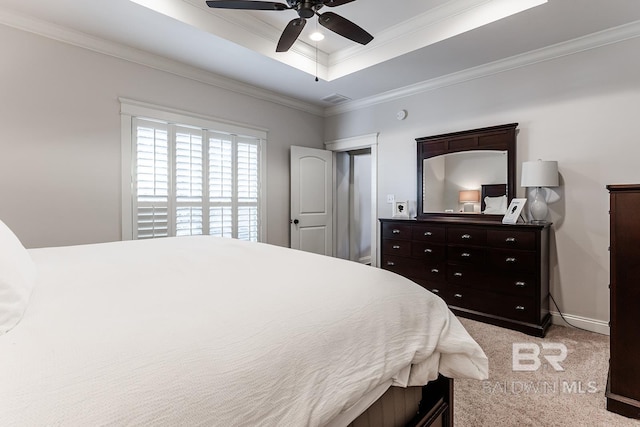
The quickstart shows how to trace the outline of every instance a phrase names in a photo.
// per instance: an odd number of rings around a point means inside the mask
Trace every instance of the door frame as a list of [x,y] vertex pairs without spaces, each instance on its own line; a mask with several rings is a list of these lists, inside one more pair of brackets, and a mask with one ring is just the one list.
[[[378,263],[378,232],[377,193],[377,155],[378,137],[379,133],[375,133],[348,138],[325,142],[325,149],[333,152],[333,189],[334,206],[336,206],[337,180],[337,168],[336,153],[369,148],[371,152],[371,254],[371,265],[376,267]],[[333,247],[334,254],[337,254],[337,228],[334,226]],[[337,213],[334,208],[334,224],[337,224]]]

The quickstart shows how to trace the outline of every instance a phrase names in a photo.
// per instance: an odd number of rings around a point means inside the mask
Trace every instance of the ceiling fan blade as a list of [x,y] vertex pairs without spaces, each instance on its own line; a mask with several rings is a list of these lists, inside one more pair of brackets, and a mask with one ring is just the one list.
[[373,36],[357,25],[350,21],[332,12],[327,12],[318,15],[318,22],[326,28],[340,35],[358,43],[365,45],[369,43],[373,38]]
[[262,1],[242,0],[211,0],[206,2],[207,6],[212,8],[229,9],[258,10],[286,10],[291,8],[287,5],[282,3]]
[[355,1],[356,0],[324,0],[323,3],[326,6],[330,7],[334,7],[341,6],[341,5]]
[[276,50],[276,52],[287,52],[297,39],[304,27],[306,23],[306,19],[302,18],[297,18],[290,21],[280,37]]

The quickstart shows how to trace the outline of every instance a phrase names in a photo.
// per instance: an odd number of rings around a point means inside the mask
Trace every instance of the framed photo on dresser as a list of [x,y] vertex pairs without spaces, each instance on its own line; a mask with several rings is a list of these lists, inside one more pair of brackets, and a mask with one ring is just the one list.
[[408,218],[409,216],[408,206],[408,202],[406,201],[396,201],[393,205],[393,217]]
[[527,199],[525,198],[516,198],[512,199],[502,220],[502,224],[516,224],[519,218],[526,203]]

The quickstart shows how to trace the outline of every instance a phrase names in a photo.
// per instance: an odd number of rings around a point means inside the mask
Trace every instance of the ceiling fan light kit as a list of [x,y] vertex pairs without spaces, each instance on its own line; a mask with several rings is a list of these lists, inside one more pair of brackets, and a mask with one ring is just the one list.
[[205,2],[210,8],[245,10],[272,10],[276,11],[289,10],[295,10],[299,16],[290,21],[285,28],[276,47],[276,52],[287,52],[295,42],[305,26],[307,20],[317,15],[319,24],[341,36],[364,45],[373,40],[373,36],[359,26],[343,17],[332,12],[317,13],[323,6],[336,7],[356,0],[286,0],[287,4],[277,2],[246,0],[210,0]]

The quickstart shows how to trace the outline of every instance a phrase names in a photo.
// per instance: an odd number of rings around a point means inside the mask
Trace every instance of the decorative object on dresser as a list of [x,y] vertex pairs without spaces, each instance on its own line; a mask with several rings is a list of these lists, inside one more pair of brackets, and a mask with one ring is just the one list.
[[382,227],[381,240],[382,249],[381,267],[409,278],[444,299],[455,314],[523,332],[534,336],[544,336],[551,322],[549,311],[549,224],[527,224],[507,225],[494,221],[488,221],[479,216],[478,219],[463,220],[458,217],[436,218],[429,220],[404,220],[380,219]]
[[638,328],[640,324],[640,311],[637,306],[640,299],[640,225],[636,216],[640,209],[640,184],[635,185],[607,185],[610,195],[610,363],[606,394],[608,410],[631,418],[640,418],[640,366],[638,359],[640,352],[640,341],[638,337]]
[[393,204],[393,217],[409,218],[409,214],[408,203],[407,201],[395,201]]
[[535,161],[524,162],[522,166],[521,187],[536,187],[535,199],[530,204],[530,213],[532,218],[532,222],[545,222],[548,214],[548,210],[546,198],[546,192],[544,187],[558,187],[558,168],[557,161],[546,161],[539,160]]
[[516,224],[520,218],[523,209],[526,203],[527,199],[525,198],[513,198],[502,220],[502,224]]

